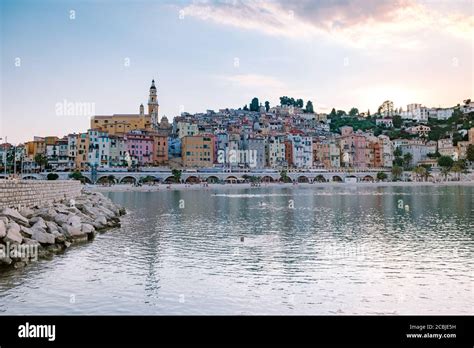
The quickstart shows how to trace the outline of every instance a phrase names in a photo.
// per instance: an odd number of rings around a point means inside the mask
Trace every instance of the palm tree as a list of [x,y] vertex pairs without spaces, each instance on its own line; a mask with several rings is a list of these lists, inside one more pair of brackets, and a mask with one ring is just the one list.
[[114,184],[116,183],[116,179],[114,175],[109,175],[108,174],[107,179],[110,184]]
[[174,180],[176,183],[180,183],[181,177],[181,175],[182,171],[177,169],[173,169],[172,171],[172,175]]
[[460,165],[456,164],[455,164],[451,167],[451,171],[456,174],[456,178],[459,182],[460,178],[460,174],[462,171],[463,170]]
[[399,166],[393,166],[392,169],[392,176],[394,180],[395,181],[399,179],[403,172],[403,169]]
[[282,170],[280,174],[280,180],[285,183],[290,182],[291,180],[288,176],[286,170]]
[[441,168],[441,172],[444,177],[445,177],[445,181],[447,181],[447,177],[448,177],[450,171],[450,167],[445,166]]
[[418,166],[414,168],[413,171],[416,175],[416,177],[417,179],[421,177],[423,179],[425,176],[427,171],[425,167],[422,166]]
[[40,172],[42,169],[42,167],[47,165],[47,159],[44,154],[39,153],[37,154],[36,154],[34,158],[34,162],[40,167]]
[[377,174],[377,178],[379,181],[383,181],[387,179],[387,174],[383,172],[378,172]]

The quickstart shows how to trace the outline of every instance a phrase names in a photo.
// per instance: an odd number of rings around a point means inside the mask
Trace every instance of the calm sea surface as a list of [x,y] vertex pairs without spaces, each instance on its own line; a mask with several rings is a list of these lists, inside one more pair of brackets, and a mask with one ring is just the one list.
[[33,264],[23,270],[13,270],[0,274],[0,314],[474,314],[474,186],[435,187],[350,187],[343,185],[323,187],[295,187],[229,188],[185,191],[105,193],[114,201],[126,207],[129,213],[123,217],[122,227],[99,235],[93,242],[73,247],[65,253]]

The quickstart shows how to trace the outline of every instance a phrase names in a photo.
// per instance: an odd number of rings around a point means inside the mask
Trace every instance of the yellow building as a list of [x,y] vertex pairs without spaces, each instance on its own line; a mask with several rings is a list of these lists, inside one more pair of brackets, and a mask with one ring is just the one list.
[[195,136],[184,136],[182,139],[182,162],[184,167],[212,167],[214,162],[215,155],[214,150],[215,140],[213,135],[197,135]]
[[29,159],[34,160],[34,159],[37,154],[41,154],[45,155],[46,153],[46,145],[45,138],[37,137],[35,137],[33,141],[26,142],[25,145],[25,149],[26,155]]
[[76,170],[77,169],[83,169],[81,170],[87,169],[88,165],[89,140],[89,136],[88,132],[84,133],[81,133],[77,134],[75,141],[76,150],[75,153],[75,157],[74,161]]
[[122,135],[127,133],[133,130],[151,130],[151,118],[149,115],[131,114],[115,114],[109,116],[103,115],[93,116],[91,119],[91,129],[100,131],[107,132],[111,135]]
[[159,107],[156,88],[154,79],[152,80],[152,84],[149,90],[148,110],[148,114],[145,114],[143,104],[140,105],[139,112],[138,114],[124,114],[102,115],[97,115],[92,117],[90,127],[93,130],[97,130],[107,132],[111,135],[123,135],[134,130],[158,130],[159,126],[158,113]]

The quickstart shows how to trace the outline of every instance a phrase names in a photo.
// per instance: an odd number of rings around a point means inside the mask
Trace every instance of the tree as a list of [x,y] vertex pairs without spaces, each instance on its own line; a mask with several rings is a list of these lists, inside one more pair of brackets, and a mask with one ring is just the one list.
[[35,155],[34,160],[37,165],[39,165],[41,171],[44,166],[45,168],[48,162],[46,157],[45,156],[45,155],[39,153]]
[[394,151],[394,156],[396,157],[400,157],[402,156],[402,152],[400,148],[398,146]]
[[57,180],[59,177],[60,176],[56,173],[48,173],[47,178],[47,180]]
[[290,182],[291,180],[288,176],[286,170],[282,170],[280,173],[280,180],[286,183]]
[[424,178],[427,171],[425,167],[421,166],[418,166],[414,168],[413,171],[415,174],[417,178]]
[[244,105],[243,110],[245,111],[249,111],[249,109],[247,105],[248,104]]
[[346,114],[347,113],[343,110],[337,110],[336,115],[339,117],[345,116]]
[[401,176],[403,172],[403,170],[400,166],[394,165],[396,166],[393,166],[391,171],[392,173],[393,178],[395,181],[400,179]]
[[267,112],[269,111],[270,107],[270,103],[267,101],[265,101],[265,108]]
[[353,117],[359,115],[359,110],[357,108],[353,107],[354,108],[351,108],[349,112],[349,116]]
[[454,160],[449,156],[442,156],[440,157],[439,157],[437,162],[439,166],[444,168],[448,168],[448,169],[452,167],[454,163]]
[[309,100],[308,99],[305,110],[308,113],[314,113],[314,110],[312,102]]
[[458,180],[460,180],[460,174],[463,170],[461,166],[457,163],[455,163],[450,169],[452,172],[456,174],[457,181]]
[[177,169],[173,169],[172,171],[172,175],[175,182],[178,183],[181,181],[181,177],[182,171]]
[[295,103],[295,106],[302,108],[303,108],[304,104],[304,103],[303,99],[297,99]]
[[329,118],[333,118],[337,116],[335,108],[333,108],[330,113],[329,116]]
[[251,102],[250,107],[250,111],[259,111],[259,101],[257,97],[254,97]]
[[474,162],[474,144],[470,144],[467,149],[467,160],[471,162]]
[[396,115],[398,116],[393,116],[392,121],[394,128],[401,128],[403,123],[403,121],[401,117],[401,116]]
[[408,169],[410,166],[411,162],[413,158],[412,154],[410,153],[405,153],[403,157],[403,163],[404,169]]
[[85,178],[80,171],[74,171],[74,172],[69,174],[69,178],[73,179],[74,180],[78,180],[82,182],[86,181],[85,180]]
[[379,181],[383,181],[387,179],[387,174],[383,172],[378,172],[377,174],[377,178]]

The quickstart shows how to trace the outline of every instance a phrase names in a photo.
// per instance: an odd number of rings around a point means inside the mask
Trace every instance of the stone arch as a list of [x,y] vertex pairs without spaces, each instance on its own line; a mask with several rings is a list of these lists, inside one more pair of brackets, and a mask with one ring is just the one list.
[[[32,175],[27,175],[22,178],[24,180],[38,180],[38,178],[36,176]],[[1,174],[0,178],[4,179],[6,177],[2,175]]]
[[374,177],[371,176],[371,175],[367,175],[363,177],[362,181],[372,182],[374,181]]
[[309,183],[310,181],[308,177],[304,175],[301,175],[297,177],[296,181],[299,183]]
[[219,178],[216,176],[212,176],[212,175],[210,176],[206,179],[207,183],[215,183],[219,182]]
[[188,177],[185,181],[185,183],[200,183],[201,181],[199,177],[192,175]]
[[340,176],[336,175],[335,174],[332,178],[332,181],[335,182],[343,182],[343,180]]
[[323,175],[319,175],[315,177],[313,181],[314,182],[326,182],[326,180],[324,176]]
[[274,182],[274,180],[272,176],[266,175],[261,178],[261,182],[268,183]]
[[226,177],[225,181],[228,182],[232,183],[236,183],[238,182],[238,178],[234,176],[229,176],[227,177]]
[[175,183],[177,183],[176,178],[173,176],[169,176],[165,178],[162,182],[166,184]]
[[125,176],[120,179],[120,183],[131,183],[135,184],[137,181],[137,179],[135,177],[131,176]]

